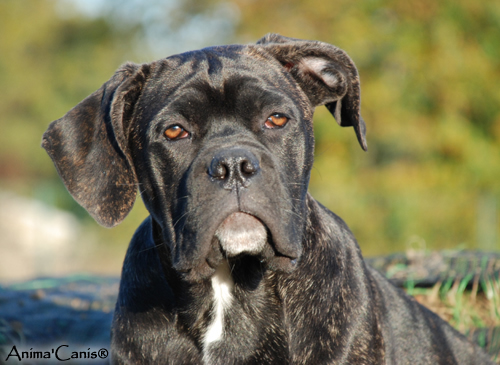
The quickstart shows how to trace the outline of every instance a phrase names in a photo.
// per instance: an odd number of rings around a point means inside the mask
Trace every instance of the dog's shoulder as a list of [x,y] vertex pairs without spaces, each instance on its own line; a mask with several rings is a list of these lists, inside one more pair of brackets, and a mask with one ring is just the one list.
[[[190,339],[178,331],[177,324],[178,320],[175,308],[176,304],[173,292],[166,279],[153,237],[153,228],[152,217],[147,217],[136,231],[131,241],[125,258],[123,267],[118,300],[116,306],[111,333],[113,363],[141,363],[144,359],[144,354],[148,354],[154,359],[168,359],[175,363],[200,363],[199,351]],[[166,344],[165,339],[170,339]]]
[[[348,293],[347,288],[357,287],[357,294],[361,293],[370,300],[363,305],[370,303],[370,312],[376,315],[385,345],[386,358],[396,364],[403,358],[413,363],[420,363],[425,356],[433,356],[437,363],[491,364],[491,362],[482,350],[468,341],[464,336],[450,326],[437,315],[418,303],[414,298],[395,286],[379,272],[365,263],[362,257],[360,249],[352,232],[341,218],[309,196],[308,200],[309,214],[309,236],[312,240],[311,247],[317,254],[316,258],[321,257],[321,265],[309,265],[316,270],[329,269],[321,275],[330,275],[332,282],[341,277],[337,289]],[[359,304],[355,297],[346,299],[351,307],[355,307]]]

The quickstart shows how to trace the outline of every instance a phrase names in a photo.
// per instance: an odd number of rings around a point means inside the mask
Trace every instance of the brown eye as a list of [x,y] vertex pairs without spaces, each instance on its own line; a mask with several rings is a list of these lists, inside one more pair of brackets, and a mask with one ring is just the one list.
[[189,133],[183,129],[180,125],[176,125],[169,127],[165,132],[165,136],[170,140],[176,140],[185,138],[189,137]]
[[282,114],[276,113],[267,118],[265,125],[266,127],[271,129],[273,128],[277,128],[282,127],[288,122],[289,118],[288,118]]

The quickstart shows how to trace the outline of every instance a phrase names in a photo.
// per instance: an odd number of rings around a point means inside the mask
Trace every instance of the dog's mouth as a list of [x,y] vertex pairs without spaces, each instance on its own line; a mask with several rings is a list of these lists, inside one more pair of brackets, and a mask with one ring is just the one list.
[[301,251],[292,249],[287,250],[288,246],[283,245],[283,238],[279,236],[275,237],[276,229],[272,220],[269,224],[265,217],[261,218],[253,214],[240,211],[232,212],[219,223],[211,236],[211,242],[206,247],[199,263],[193,266],[187,261],[174,262],[174,269],[188,281],[198,281],[212,276],[223,260],[227,260],[231,267],[231,271],[234,275],[244,277],[256,270],[262,273],[268,270],[274,271],[289,272],[295,270]]
[[[227,260],[231,268],[231,274],[234,281],[242,287],[252,290],[256,288],[263,277],[268,261],[276,255],[273,245],[271,232],[261,220],[253,215],[242,212],[234,212],[227,217],[218,227],[214,235],[214,239],[223,256],[221,260]],[[215,265],[217,266],[221,264],[219,260]]]
[[[289,256],[283,253],[277,248],[273,239],[272,231],[262,220],[251,214],[239,211],[231,214],[218,226],[214,235],[214,239],[218,245],[223,256],[226,259],[231,263],[242,262],[242,259],[250,258],[264,264],[274,270],[279,270],[288,272],[294,270],[300,252],[295,256]],[[218,260],[213,261],[209,259],[207,262],[214,268],[219,264]]]

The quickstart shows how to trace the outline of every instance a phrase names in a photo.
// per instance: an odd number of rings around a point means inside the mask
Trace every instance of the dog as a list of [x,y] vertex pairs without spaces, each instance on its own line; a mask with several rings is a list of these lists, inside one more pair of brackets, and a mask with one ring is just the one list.
[[268,34],[253,45],[219,46],[181,54],[146,64],[124,64],[102,87],[48,127],[42,142],[69,192],[100,224],[110,228],[121,222],[132,208],[138,189],[150,214],[133,237],[125,257],[111,333],[112,363],[125,364],[492,364],[485,353],[437,316],[390,283],[381,274],[365,264],[356,240],[344,221],[312,198],[307,189],[315,152],[312,119],[315,106],[325,105],[341,127],[353,127],[362,149],[367,150],[365,122],[360,115],[360,84],[357,69],[347,54],[333,45]]

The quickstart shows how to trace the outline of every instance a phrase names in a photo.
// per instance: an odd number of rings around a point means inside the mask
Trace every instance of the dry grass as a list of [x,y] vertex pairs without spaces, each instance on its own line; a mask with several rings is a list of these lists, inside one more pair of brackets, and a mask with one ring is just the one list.
[[443,319],[448,322],[458,330],[463,333],[469,333],[469,338],[472,339],[472,334],[478,329],[487,329],[477,341],[482,345],[488,344],[487,347],[490,353],[497,354],[495,358],[496,362],[500,365],[500,331],[492,332],[495,327],[500,327],[500,279],[492,279],[481,282],[477,280],[473,281],[472,287],[468,286],[470,282],[471,278],[466,278],[461,281],[457,280],[452,282],[443,283],[439,282],[433,287],[428,289],[424,288],[414,288],[410,282],[406,289],[409,294],[413,295],[417,301],[437,314]]

